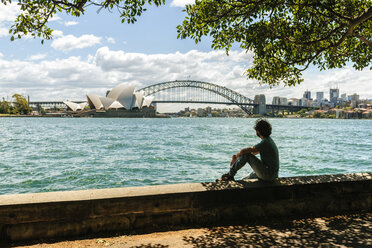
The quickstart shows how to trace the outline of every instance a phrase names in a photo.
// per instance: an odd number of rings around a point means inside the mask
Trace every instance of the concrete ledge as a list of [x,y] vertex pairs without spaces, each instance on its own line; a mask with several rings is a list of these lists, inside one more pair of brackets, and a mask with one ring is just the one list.
[[235,221],[247,222],[263,218],[282,217],[291,217],[336,214],[348,211],[371,210],[372,194],[372,173],[357,173],[359,174],[329,175],[285,178],[281,178],[273,183],[251,180],[232,182],[200,183],[122,188],[74,191],[0,196],[0,238],[10,240],[20,240],[76,236],[101,232],[106,232],[140,230],[156,230],[156,228],[170,229],[174,226],[190,226],[212,224],[231,223]]

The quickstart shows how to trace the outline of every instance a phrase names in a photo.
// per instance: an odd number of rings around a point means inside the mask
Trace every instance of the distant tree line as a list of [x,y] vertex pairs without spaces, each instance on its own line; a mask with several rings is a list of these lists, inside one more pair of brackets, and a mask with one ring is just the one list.
[[3,97],[1,102],[0,100],[0,114],[15,114],[19,115],[20,114],[25,115],[30,114],[32,110],[27,101],[26,98],[19,94],[14,94],[12,97],[12,102],[8,102]]

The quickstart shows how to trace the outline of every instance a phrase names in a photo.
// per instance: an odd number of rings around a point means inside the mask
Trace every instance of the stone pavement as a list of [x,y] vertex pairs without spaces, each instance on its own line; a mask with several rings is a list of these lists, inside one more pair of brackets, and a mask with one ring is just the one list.
[[278,220],[266,221],[252,225],[238,225],[207,228],[189,229],[138,235],[118,235],[110,237],[95,237],[66,241],[38,241],[32,244],[12,243],[8,244],[0,243],[0,247],[64,248],[110,247],[111,248],[137,248],[194,247],[203,247],[207,248],[214,247],[372,247],[372,213],[364,212],[363,213],[349,214],[327,217],[292,220]]

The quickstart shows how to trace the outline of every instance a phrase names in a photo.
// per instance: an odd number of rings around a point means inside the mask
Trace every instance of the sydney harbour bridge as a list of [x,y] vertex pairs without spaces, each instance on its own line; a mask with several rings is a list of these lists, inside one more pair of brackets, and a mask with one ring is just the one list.
[[[254,100],[226,87],[211,83],[191,80],[177,80],[173,81],[164,82],[148,86],[138,90],[143,92],[145,96],[154,96],[153,103],[160,104],[164,103],[169,104],[185,103],[217,105],[217,104],[228,105],[235,105],[239,107],[248,114],[264,114],[269,111],[280,110],[287,110],[292,112],[300,110],[307,107],[287,105],[276,105],[266,104],[264,95],[259,95],[254,98]],[[50,101],[40,102],[34,102],[29,102],[30,106],[35,107],[51,108],[66,107],[63,102]],[[83,101],[74,101],[78,103]]]

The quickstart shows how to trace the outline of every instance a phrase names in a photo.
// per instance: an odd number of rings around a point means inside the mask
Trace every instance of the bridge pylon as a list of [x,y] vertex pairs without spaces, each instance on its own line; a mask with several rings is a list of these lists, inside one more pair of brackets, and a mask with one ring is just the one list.
[[253,113],[256,114],[261,115],[265,115],[267,111],[265,95],[263,94],[259,94],[261,95],[256,95],[254,99],[254,103],[256,104],[254,107]]

